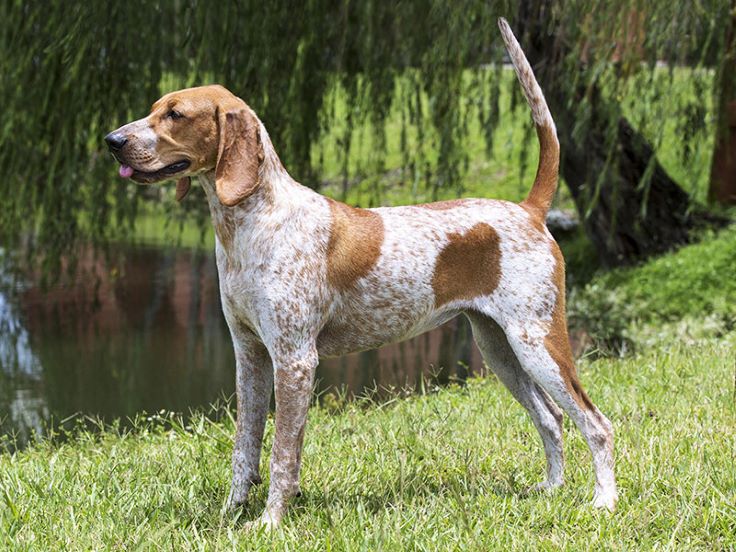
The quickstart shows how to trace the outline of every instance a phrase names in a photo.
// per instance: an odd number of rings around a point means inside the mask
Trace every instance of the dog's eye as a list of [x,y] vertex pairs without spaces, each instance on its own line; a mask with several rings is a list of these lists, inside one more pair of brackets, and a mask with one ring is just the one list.
[[167,114],[166,116],[171,119],[176,120],[180,119],[184,117],[181,113],[175,110],[170,110]]

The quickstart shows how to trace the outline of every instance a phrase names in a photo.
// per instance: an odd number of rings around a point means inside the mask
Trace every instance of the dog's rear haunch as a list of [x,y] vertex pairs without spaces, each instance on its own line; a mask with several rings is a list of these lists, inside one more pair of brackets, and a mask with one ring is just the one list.
[[545,226],[545,217],[557,187],[559,148],[554,122],[528,61],[505,20],[499,20],[500,30],[535,121],[541,149],[538,171],[528,197],[519,204],[503,201],[468,199],[394,208],[358,209],[324,197],[294,181],[281,164],[263,124],[245,103],[221,86],[207,86],[170,93],[158,100],[147,117],[124,126],[105,137],[114,156],[121,162],[120,175],[144,184],[177,178],[177,198],[185,197],[192,176],[198,176],[208,200],[216,235],[216,252],[223,311],[232,335],[237,363],[237,425],[233,455],[233,480],[228,505],[233,508],[245,502],[251,486],[260,482],[259,467],[264,427],[273,388],[276,396],[275,431],[268,502],[257,524],[275,525],[284,517],[288,500],[299,491],[299,475],[305,426],[318,358],[360,351],[416,336],[462,314],[469,318],[477,344],[485,360],[530,415],[543,441],[548,471],[539,489],[551,489],[563,484],[562,410],[572,418],[590,446],[596,476],[594,506],[613,509],[617,498],[611,424],[587,396],[578,380],[568,339],[565,316],[564,263],[559,248]]

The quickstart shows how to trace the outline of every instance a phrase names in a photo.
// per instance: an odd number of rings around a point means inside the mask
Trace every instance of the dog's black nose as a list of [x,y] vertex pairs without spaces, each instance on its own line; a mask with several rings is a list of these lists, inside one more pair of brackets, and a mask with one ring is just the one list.
[[120,133],[112,132],[105,137],[105,140],[108,146],[111,151],[117,151],[121,150],[126,143],[128,139]]

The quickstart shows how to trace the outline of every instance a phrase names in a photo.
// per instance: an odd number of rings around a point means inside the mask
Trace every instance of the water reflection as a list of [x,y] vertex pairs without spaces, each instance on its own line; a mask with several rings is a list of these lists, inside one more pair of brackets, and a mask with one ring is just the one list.
[[40,362],[30,346],[28,331],[23,325],[19,314],[10,296],[15,287],[10,274],[4,270],[4,252],[0,249],[0,306],[0,433],[15,432],[20,441],[26,441],[32,432],[40,432],[48,415],[48,410],[42,395],[38,391],[42,381],[42,372]]
[[[187,413],[192,408],[202,407],[234,392],[234,358],[229,334],[220,310],[215,263],[211,252],[151,246],[128,246],[113,252],[119,261],[110,265],[90,252],[81,255],[77,277],[72,282],[43,291],[28,277],[24,286],[11,280],[0,255],[0,433],[16,432],[21,442],[51,419],[58,421],[77,413],[99,416],[108,421],[162,409]],[[460,320],[412,340],[373,351],[322,361],[317,374],[319,391],[337,387],[356,395],[367,389],[415,385],[423,376],[432,375],[443,384],[453,377],[465,378],[467,369],[479,371],[482,362],[472,342],[468,324]]]

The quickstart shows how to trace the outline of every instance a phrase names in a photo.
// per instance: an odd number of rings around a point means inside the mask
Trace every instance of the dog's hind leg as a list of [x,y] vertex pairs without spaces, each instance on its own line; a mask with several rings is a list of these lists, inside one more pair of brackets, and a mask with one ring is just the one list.
[[528,412],[542,440],[547,464],[546,470],[547,474],[546,480],[536,486],[538,490],[553,489],[563,484],[563,464],[562,411],[550,398],[544,390],[539,387],[521,367],[502,330],[494,320],[484,315],[474,312],[466,313],[472,325],[474,338],[486,363],[509,390],[513,396]]
[[504,330],[509,344],[513,350],[522,368],[534,382],[544,389],[571,418],[583,435],[591,452],[596,477],[594,506],[613,510],[618,497],[614,473],[613,432],[611,423],[592,402],[583,389],[577,377],[569,344],[564,317],[553,317],[551,321],[521,320],[507,322]]

